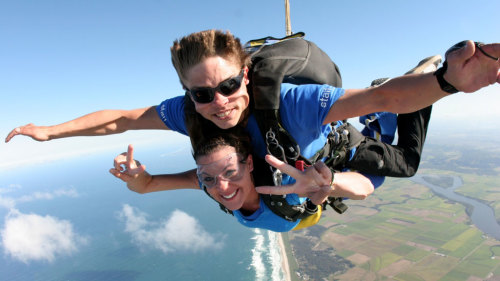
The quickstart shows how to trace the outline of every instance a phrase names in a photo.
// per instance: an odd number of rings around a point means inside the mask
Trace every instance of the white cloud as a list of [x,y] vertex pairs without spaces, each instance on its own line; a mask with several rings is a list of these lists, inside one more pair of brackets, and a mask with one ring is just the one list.
[[70,188],[72,189],[59,189],[52,192],[35,192],[29,195],[25,195],[15,200],[18,202],[29,202],[37,200],[51,200],[58,197],[70,197],[75,198],[79,196],[79,195],[75,188]]
[[24,214],[14,209],[9,212],[5,219],[5,227],[0,231],[1,235],[4,252],[16,259],[26,263],[30,261],[54,261],[57,256],[65,255],[69,255],[77,251],[79,246],[87,243],[87,238],[80,236],[73,231],[73,226],[69,221],[60,219],[50,216],[42,216],[35,214]]
[[3,207],[7,209],[11,209],[14,208],[16,204],[16,200],[12,198],[8,197],[4,197],[0,196],[0,207]]
[[18,184],[11,184],[6,187],[1,187],[0,190],[0,194],[3,194],[12,192],[18,190],[22,188],[22,186]]
[[131,234],[134,242],[138,245],[160,250],[165,253],[182,250],[194,252],[209,249],[222,249],[224,236],[220,234],[210,234],[203,228],[195,218],[179,210],[175,210],[168,219],[157,223],[147,221],[147,214],[127,204],[124,204],[119,216],[126,221],[125,231]]
[[[12,191],[12,188],[8,188],[6,189],[0,189],[0,207],[3,207],[9,209],[15,208],[16,204],[21,203],[30,202],[38,200],[51,200],[55,198],[62,197],[70,197],[75,198],[80,196],[75,188],[65,189],[59,189],[54,191],[48,192],[35,192],[31,194],[22,196],[17,198],[3,196],[1,195]],[[18,189],[22,188],[17,186],[13,186],[14,188]]]
[[185,136],[172,131],[164,130],[143,130],[139,131],[131,131],[126,133],[99,137],[89,137],[67,138],[59,139],[46,142],[37,142],[24,136],[16,136],[7,144],[0,146],[0,155],[2,155],[2,162],[0,162],[0,168],[4,171],[19,168],[25,168],[34,165],[39,165],[60,160],[68,159],[111,151],[115,151],[119,153],[126,151],[128,144],[132,143],[137,148],[144,146],[148,146],[161,144],[166,147],[173,146],[179,143],[185,143],[189,144],[189,139]]

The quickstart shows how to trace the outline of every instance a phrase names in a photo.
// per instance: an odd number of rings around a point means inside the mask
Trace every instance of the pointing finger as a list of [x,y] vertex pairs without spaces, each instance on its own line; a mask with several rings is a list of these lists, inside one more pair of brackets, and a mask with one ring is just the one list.
[[294,178],[297,179],[302,176],[302,171],[301,171],[286,163],[269,154],[265,156],[266,163],[267,162],[272,166],[276,168]]
[[129,144],[128,148],[127,157],[126,159],[128,167],[131,167],[133,163],[134,165],[133,149],[133,145],[131,144]]

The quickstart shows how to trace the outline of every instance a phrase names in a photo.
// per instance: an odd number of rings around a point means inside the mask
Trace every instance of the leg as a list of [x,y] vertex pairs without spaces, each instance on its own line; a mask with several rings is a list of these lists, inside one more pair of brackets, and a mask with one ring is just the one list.
[[414,175],[418,169],[429,123],[431,115],[432,106],[428,107],[412,113],[398,115],[398,143],[396,146],[384,143],[372,138],[366,138],[357,148],[354,157],[346,163],[346,167],[362,172],[380,176],[403,177],[410,177]]
[[[357,148],[353,158],[346,163],[346,167],[362,172],[380,176],[403,177],[411,177],[417,172],[419,165],[429,123],[432,109],[432,105],[415,112],[406,114],[399,114],[397,117],[398,144],[395,146],[367,137]],[[441,61],[441,56],[435,55],[424,59],[415,67],[407,72],[406,74],[431,72],[436,70]],[[384,83],[387,79],[377,79],[371,84],[374,86]]]

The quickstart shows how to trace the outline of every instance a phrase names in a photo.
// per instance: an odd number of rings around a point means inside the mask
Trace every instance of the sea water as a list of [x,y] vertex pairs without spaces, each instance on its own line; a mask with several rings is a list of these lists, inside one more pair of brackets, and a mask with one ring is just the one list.
[[[218,205],[199,190],[184,190],[138,194],[127,189],[124,183],[109,174],[113,157],[120,152],[113,151],[96,155],[85,155],[74,158],[22,167],[0,173],[0,227],[2,255],[0,259],[0,280],[213,280],[284,280],[276,233],[243,227],[231,216],[220,211]],[[159,153],[154,149],[136,154],[153,174],[177,172],[195,167],[188,148],[180,149],[176,148]]]

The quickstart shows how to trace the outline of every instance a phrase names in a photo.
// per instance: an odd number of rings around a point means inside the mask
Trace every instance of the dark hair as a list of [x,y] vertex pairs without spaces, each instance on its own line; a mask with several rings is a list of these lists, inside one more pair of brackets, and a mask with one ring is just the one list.
[[251,147],[250,138],[241,129],[237,128],[234,128],[226,130],[219,129],[211,134],[202,138],[197,144],[194,148],[193,153],[193,157],[196,161],[196,159],[201,156],[205,156],[214,152],[220,149],[224,146],[234,147],[236,152],[242,155],[246,159],[251,152]]

